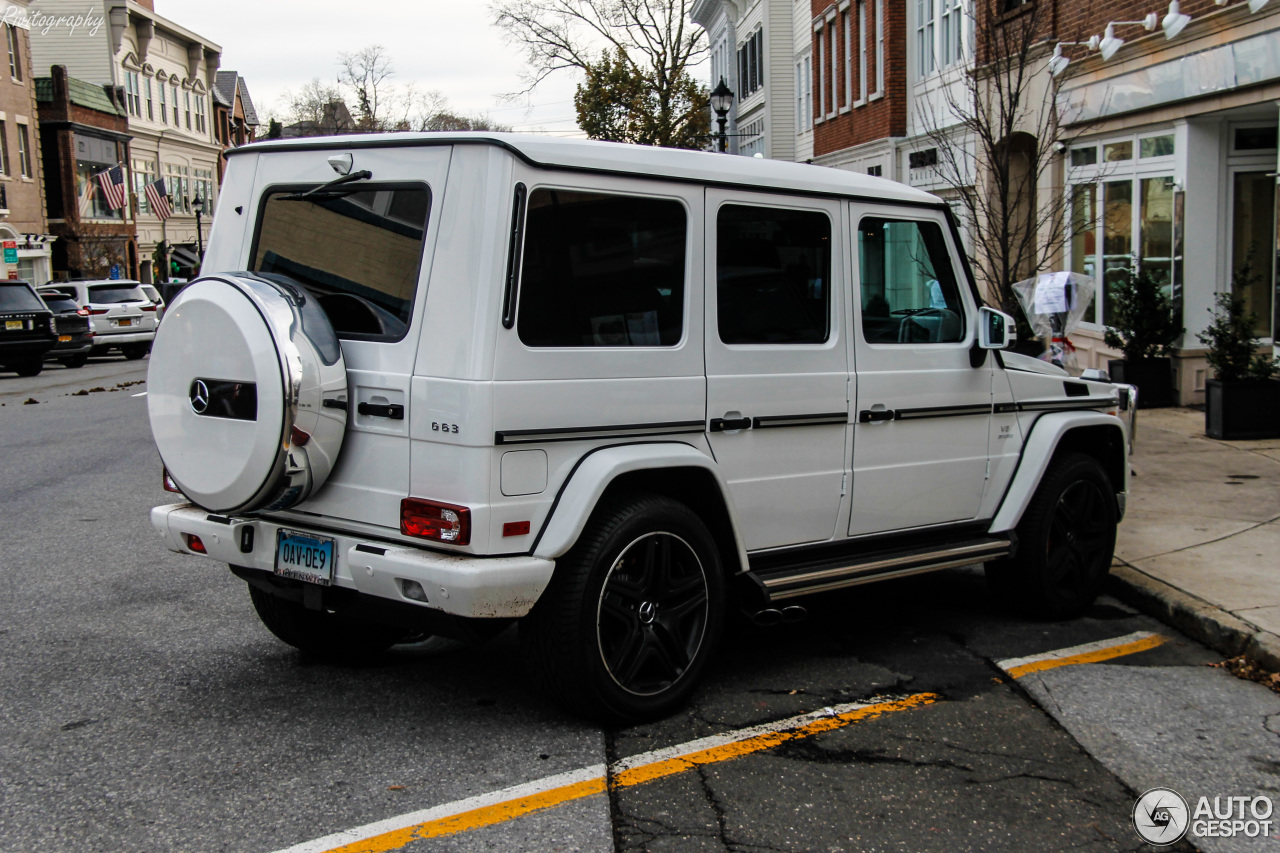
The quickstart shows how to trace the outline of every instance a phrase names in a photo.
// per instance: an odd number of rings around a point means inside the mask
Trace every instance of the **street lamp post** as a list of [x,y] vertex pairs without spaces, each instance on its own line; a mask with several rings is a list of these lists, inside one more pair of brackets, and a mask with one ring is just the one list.
[[203,260],[203,248],[201,218],[204,210],[204,202],[202,198],[197,196],[192,203],[192,208],[195,214],[197,229],[198,259]]
[[710,94],[710,102],[717,117],[718,129],[717,139],[719,152],[724,153],[728,151],[728,136],[726,131],[727,115],[732,105],[734,97],[733,91],[729,89],[723,76],[722,76],[717,86]]

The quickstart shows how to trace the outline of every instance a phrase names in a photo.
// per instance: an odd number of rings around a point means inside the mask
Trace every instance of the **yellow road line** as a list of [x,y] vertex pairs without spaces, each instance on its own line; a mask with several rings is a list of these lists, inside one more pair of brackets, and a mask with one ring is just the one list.
[[1166,642],[1168,638],[1152,632],[1137,632],[1110,640],[1086,644],[1048,652],[1038,655],[1001,661],[997,664],[1015,679],[1033,673],[1070,665],[1100,662],[1152,649]]
[[614,766],[611,778],[607,778],[604,766],[598,765],[402,816],[297,845],[279,853],[382,853],[400,849],[416,840],[439,837],[489,826],[616,788],[638,785],[705,765],[730,760],[835,729],[935,703],[942,698],[935,694],[924,693],[876,703],[842,705],[768,724],[743,729],[624,759]]

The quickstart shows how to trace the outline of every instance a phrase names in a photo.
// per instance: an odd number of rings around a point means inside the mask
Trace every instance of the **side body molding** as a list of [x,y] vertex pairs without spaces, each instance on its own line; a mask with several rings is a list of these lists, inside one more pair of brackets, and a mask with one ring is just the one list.
[[550,520],[535,545],[533,555],[545,559],[555,559],[568,551],[579,537],[596,505],[608,486],[618,477],[633,472],[654,469],[695,468],[707,470],[717,485],[732,527],[739,565],[744,568],[748,565],[735,507],[724,479],[710,456],[689,445],[676,442],[624,445],[600,448],[583,459],[560,492]]
[[1119,460],[1105,460],[1123,471],[1122,493],[1127,494],[1129,489],[1130,469],[1124,454],[1128,444],[1123,423],[1118,417],[1094,411],[1047,413],[1039,416],[1034,423],[1024,447],[1017,470],[988,531],[993,533],[1009,531],[1016,527],[1030,502],[1061,441],[1071,430],[1086,427],[1107,427],[1115,429],[1118,434]]

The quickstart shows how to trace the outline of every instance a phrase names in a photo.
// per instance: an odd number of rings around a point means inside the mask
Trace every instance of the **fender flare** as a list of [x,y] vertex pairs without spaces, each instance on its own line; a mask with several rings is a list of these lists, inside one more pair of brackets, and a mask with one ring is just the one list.
[[[1128,446],[1123,422],[1116,416],[1094,411],[1044,413],[1033,424],[1022,451],[1017,469],[989,529],[992,533],[1014,530],[1034,495],[1062,439],[1072,430],[1084,427],[1106,426],[1115,428],[1120,434],[1122,452]],[[1121,459],[1123,474],[1122,493],[1127,493],[1129,488],[1129,467],[1127,459]]]
[[648,444],[633,444],[598,448],[581,459],[562,487],[551,510],[551,515],[533,548],[533,556],[548,559],[556,559],[568,551],[582,533],[592,512],[608,487],[617,477],[634,471],[677,468],[699,468],[710,472],[718,488],[728,516],[740,566],[745,568],[748,564],[745,548],[740,534],[737,513],[725,481],[712,458],[688,444],[669,442]]

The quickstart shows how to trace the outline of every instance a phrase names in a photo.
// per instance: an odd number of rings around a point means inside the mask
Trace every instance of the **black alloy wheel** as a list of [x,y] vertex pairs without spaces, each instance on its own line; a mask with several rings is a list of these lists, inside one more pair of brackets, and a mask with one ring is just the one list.
[[985,569],[988,582],[1005,601],[1018,609],[1043,618],[1060,619],[1076,617],[1088,609],[1102,590],[1114,553],[1118,515],[1114,485],[1097,459],[1082,453],[1070,453],[1052,462],[1017,528],[1018,547],[1014,558],[987,563]]
[[705,569],[694,550],[680,537],[666,530],[644,534],[622,550],[606,577],[600,594],[597,618],[597,641],[604,666],[618,687],[639,696],[654,696],[672,687],[687,671],[702,645],[710,613],[709,586]]
[[535,685],[551,699],[572,712],[611,725],[651,720],[673,713],[689,699],[714,652],[725,617],[725,583],[715,540],[703,522],[690,508],[668,497],[649,494],[624,494],[606,499],[597,507],[575,546],[557,561],[554,576],[532,611],[520,622],[521,649]]

